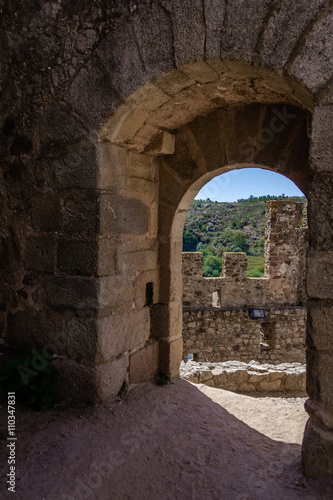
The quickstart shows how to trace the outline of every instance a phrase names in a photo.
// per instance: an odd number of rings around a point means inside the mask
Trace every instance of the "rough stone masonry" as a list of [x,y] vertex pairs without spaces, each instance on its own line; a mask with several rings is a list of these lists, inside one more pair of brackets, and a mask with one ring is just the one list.
[[69,396],[95,402],[113,399],[123,383],[132,384],[151,379],[161,370],[177,378],[182,357],[182,301],[181,242],[186,212],[200,188],[218,174],[237,168],[257,166],[279,172],[295,182],[309,201],[309,245],[306,268],[307,318],[307,383],[309,419],[303,443],[303,471],[309,476],[333,476],[333,217],[331,206],[333,191],[333,71],[332,6],[330,0],[232,0],[146,0],[109,2],[105,0],[16,2],[5,0],[0,7],[0,156],[0,207],[1,215],[0,248],[1,295],[0,300],[0,334],[14,347],[34,340],[39,345],[52,344],[57,350],[62,391]]
[[[223,274],[221,278],[203,278],[202,273],[203,253],[183,253],[183,360],[187,359],[188,354],[192,353],[196,361],[220,361],[237,360],[247,362],[254,360],[276,364],[283,362],[296,362],[305,363],[306,297],[304,288],[305,258],[308,242],[308,230],[305,209],[302,203],[272,201],[267,203],[265,242],[265,270],[263,278],[247,278],[247,258],[245,253],[234,253],[228,252],[223,254]],[[249,308],[264,309],[264,318],[250,319]]]

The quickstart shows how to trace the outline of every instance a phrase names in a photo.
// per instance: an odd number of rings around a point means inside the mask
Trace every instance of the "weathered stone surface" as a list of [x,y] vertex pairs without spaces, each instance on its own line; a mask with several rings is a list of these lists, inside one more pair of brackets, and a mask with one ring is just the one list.
[[61,222],[60,200],[58,195],[50,192],[38,195],[35,199],[32,211],[32,221],[33,225],[36,230],[47,231],[55,231],[59,230]]
[[118,89],[111,83],[109,72],[103,63],[103,59],[96,54],[91,59],[88,64],[79,71],[73,80],[71,84],[65,99],[76,111],[82,118],[87,126],[98,129],[116,108],[120,103]]
[[98,294],[99,316],[107,316],[118,309],[124,309],[128,308],[128,312],[133,309],[133,279],[129,276],[116,275],[112,276],[106,276],[94,281],[98,290]]
[[55,159],[54,164],[55,179],[60,188],[94,188],[96,185],[96,180],[98,173],[98,167],[96,157],[96,151],[94,145],[86,141],[72,146],[69,151]]
[[333,251],[321,252],[316,252],[310,248],[307,257],[307,274],[306,283],[308,296],[312,298],[333,298]]
[[104,39],[99,48],[98,52],[100,59],[104,62],[106,72],[113,72],[109,76],[115,89],[120,96],[126,97],[149,79],[149,76],[142,60],[135,34],[134,23],[132,21],[120,25],[118,29],[114,30]]
[[105,401],[112,401],[118,394],[124,383],[128,384],[128,368],[129,362],[127,353],[119,356],[115,359],[107,363],[101,364],[96,366],[97,385],[96,390],[98,402]]
[[56,243],[54,237],[44,236],[36,237],[34,236],[27,239],[26,245],[25,258],[25,264],[26,268],[30,270],[50,272],[54,272],[55,268],[56,256]]
[[172,15],[175,57],[177,66],[200,59],[203,59],[204,55],[205,30],[202,0],[174,0],[173,3]]
[[112,237],[108,236],[104,237],[102,236],[98,238],[97,246],[98,244],[98,256],[97,263],[98,273],[97,271],[98,276],[104,276],[114,274],[116,270],[116,242]]
[[98,217],[99,209],[96,193],[88,192],[71,191],[64,194],[63,205],[64,231],[70,235],[78,233],[87,234],[96,232],[98,228]]
[[227,4],[225,16],[225,23],[222,35],[221,58],[240,59],[250,60],[257,43],[259,33],[264,23],[270,4],[270,0],[258,0],[250,3],[243,0],[236,0],[231,3]]
[[182,338],[171,341],[165,340],[163,339],[159,340],[159,364],[160,370],[165,372],[169,374],[171,378],[175,378],[179,376],[179,368],[182,357]]
[[85,313],[78,317],[74,317],[66,322],[65,331],[67,338],[67,353],[69,358],[81,363],[81,362],[92,365],[96,362],[101,362],[100,357],[99,360],[97,355],[98,343],[98,330],[96,318],[90,314]]
[[115,357],[120,353],[126,352],[142,346],[148,341],[150,334],[150,327],[149,308],[145,307],[140,311],[133,310],[132,312],[123,314],[119,313],[111,316],[107,316],[98,320],[98,335],[97,346],[99,359],[105,362]]
[[206,30],[205,51],[205,59],[215,58],[219,58],[220,54],[221,42],[221,38],[223,30],[224,21],[226,8],[226,1],[216,0],[205,0],[204,5],[204,10]]
[[62,396],[66,398],[93,402],[97,403],[114,399],[118,393],[124,381],[127,382],[127,374],[128,360],[127,356],[122,356],[110,362],[93,367],[78,363],[72,360],[64,359],[57,359],[52,363],[59,372],[59,389]]
[[27,308],[24,310],[20,310],[9,314],[8,319],[6,340],[10,345],[15,346],[26,347],[27,343],[27,339],[34,341],[37,346],[42,347],[51,345],[54,353],[62,355],[66,354],[66,344],[65,335],[63,329],[63,319],[62,315],[54,312],[41,312],[32,308]]
[[309,228],[311,243],[311,247],[317,250],[329,250],[333,249],[333,215],[330,209],[331,199],[331,193],[330,189],[333,182],[333,173],[329,172],[317,172],[312,175],[310,186],[310,191],[311,195],[309,205]]
[[308,349],[307,354],[307,360],[308,366],[306,383],[307,385],[307,391],[311,399],[323,405],[332,411],[333,409],[333,374],[332,353],[332,347],[326,351],[321,351],[313,349]]
[[210,386],[222,388],[228,390],[242,392],[273,392],[277,391],[305,392],[305,377],[306,373],[305,366],[298,363],[286,363],[275,366],[267,364],[263,365],[252,361],[248,364],[240,362],[234,361],[215,363],[200,363],[192,361],[182,361],[180,367],[180,376],[189,381],[195,383],[203,383]]
[[50,307],[59,308],[73,308],[84,309],[89,308],[93,309],[98,307],[98,283],[96,279],[85,277],[48,276],[45,280],[45,288],[47,300]]
[[176,94],[182,90],[188,88],[196,83],[194,79],[187,77],[189,76],[181,71],[175,69],[162,76],[155,81],[155,85],[169,95],[173,95]]
[[316,23],[306,38],[304,48],[296,58],[291,68],[291,74],[301,81],[312,90],[315,91],[321,86],[325,84],[332,74],[332,67],[327,72],[327,62],[333,59],[333,48],[331,27],[333,20],[333,13],[330,12]]
[[310,22],[316,15],[323,4],[325,0],[316,0],[310,3],[299,0],[291,2],[287,0],[283,0],[280,4],[278,9],[274,10],[268,21],[263,37],[262,46],[260,53],[260,59],[265,63],[274,67],[283,67],[287,62],[297,41]]
[[321,429],[313,425],[310,419],[309,419],[306,426],[305,433],[302,445],[302,471],[305,476],[310,477],[333,477],[333,433],[321,430]]
[[86,239],[75,239],[77,240],[69,239],[59,239],[58,244],[58,254],[57,263],[59,271],[65,271],[69,274],[74,275],[91,275],[96,273],[98,265],[98,249],[95,241],[90,241]]
[[0,234],[0,269],[7,269],[11,270],[15,266],[15,262],[20,258],[21,249],[21,245],[19,240],[19,236],[15,230],[12,227],[5,230],[2,230]]
[[322,106],[316,106],[313,113],[311,133],[311,140],[310,155],[312,163],[312,167],[317,171],[332,172],[333,167],[332,162],[333,148],[332,144],[333,140],[333,105]]
[[313,346],[319,350],[327,350],[332,349],[333,343],[333,333],[332,329],[333,319],[333,312],[331,307],[323,305],[322,306],[315,304],[310,304],[310,306],[308,309],[308,317],[309,317],[307,334],[309,338],[308,339],[308,345]]
[[149,228],[149,216],[148,207],[142,201],[132,198],[118,197],[107,194],[103,194],[100,198],[100,229],[103,234],[112,234],[117,232],[137,234],[144,234],[148,232]]
[[129,362],[129,383],[134,384],[151,380],[155,377],[158,371],[159,356],[158,345],[157,341],[148,345],[136,352],[130,355]]
[[134,31],[139,45],[141,49],[141,56],[144,62],[145,68],[151,79],[158,76],[163,72],[171,70],[174,66],[173,62],[174,54],[172,27],[172,21],[170,13],[159,5],[154,4],[149,11],[149,15],[144,11],[140,16],[140,12],[134,19]]

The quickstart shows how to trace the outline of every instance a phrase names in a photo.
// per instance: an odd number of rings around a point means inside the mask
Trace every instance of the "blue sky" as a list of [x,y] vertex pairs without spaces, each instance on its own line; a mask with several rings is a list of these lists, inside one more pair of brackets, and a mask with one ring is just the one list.
[[222,201],[233,202],[241,198],[247,198],[251,195],[255,196],[270,195],[278,196],[282,194],[289,196],[305,196],[294,183],[282,175],[267,170],[256,168],[246,168],[231,171],[216,177],[206,184],[199,192],[195,199],[205,199],[209,198],[213,201]]

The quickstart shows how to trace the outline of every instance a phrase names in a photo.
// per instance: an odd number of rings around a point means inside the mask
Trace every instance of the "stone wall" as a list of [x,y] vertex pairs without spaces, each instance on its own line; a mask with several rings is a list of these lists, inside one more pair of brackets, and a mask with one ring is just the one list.
[[[287,0],[223,1],[139,0],[135,2],[108,2],[101,0],[79,2],[42,0],[31,2],[2,2],[0,8],[0,87],[1,165],[0,203],[2,219],[0,237],[0,332],[14,346],[34,339],[40,343],[55,342],[64,362],[60,380],[73,397],[96,401],[114,398],[124,381],[144,381],[162,369],[177,377],[181,354],[181,244],[185,213],[200,188],[215,176],[235,168],[257,166],[278,172],[293,180],[309,199],[310,247],[307,256],[308,329],[307,334],[307,390],[312,402],[306,406],[312,418],[307,427],[303,449],[303,469],[307,475],[333,475],[332,443],[333,383],[333,217],[331,207],[333,188],[333,149],[332,20],[332,4],[324,0]],[[153,300],[146,306],[146,288],[154,287]]]
[[[232,253],[228,252],[223,254],[223,273],[221,278],[203,278],[202,273],[203,254],[199,253],[183,253],[183,339],[184,343],[183,358],[187,359],[187,353],[192,353],[197,361],[216,361],[239,360],[248,362],[253,359],[275,364],[284,361],[305,363],[305,337],[306,317],[304,280],[305,272],[305,256],[308,243],[308,232],[302,203],[274,201],[267,203],[265,241],[265,270],[263,278],[247,278],[247,258],[245,253]],[[249,308],[264,308],[266,318],[250,319],[248,312]]]
[[248,364],[243,362],[231,361],[216,363],[200,363],[189,361],[186,363],[182,362],[180,370],[181,377],[193,383],[202,383],[209,386],[237,392],[266,392],[276,391],[287,392],[289,391],[305,393],[306,377],[306,366],[299,363],[283,363],[278,365],[262,364],[252,361]]
[[210,309],[203,309],[183,310],[183,334],[184,340],[183,359],[187,360],[187,353],[193,353],[195,362],[207,361],[214,362],[236,360],[247,362],[254,360],[276,364],[283,362],[298,362],[305,363],[305,341],[306,307],[265,309],[265,319],[250,319],[247,309],[224,310]]

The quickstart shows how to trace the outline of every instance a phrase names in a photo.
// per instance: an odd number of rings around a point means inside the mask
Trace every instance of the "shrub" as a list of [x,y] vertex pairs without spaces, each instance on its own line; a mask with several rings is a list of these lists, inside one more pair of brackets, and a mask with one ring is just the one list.
[[53,358],[53,353],[45,355],[44,349],[37,349],[33,342],[29,342],[27,349],[18,349],[10,359],[1,366],[0,373],[0,387],[4,394],[11,392],[15,392],[16,398],[25,405],[32,406],[34,410],[39,410],[44,407],[49,407],[56,403],[59,399],[57,392],[57,386],[55,383],[55,378],[59,372],[54,368],[49,366],[48,361]]

